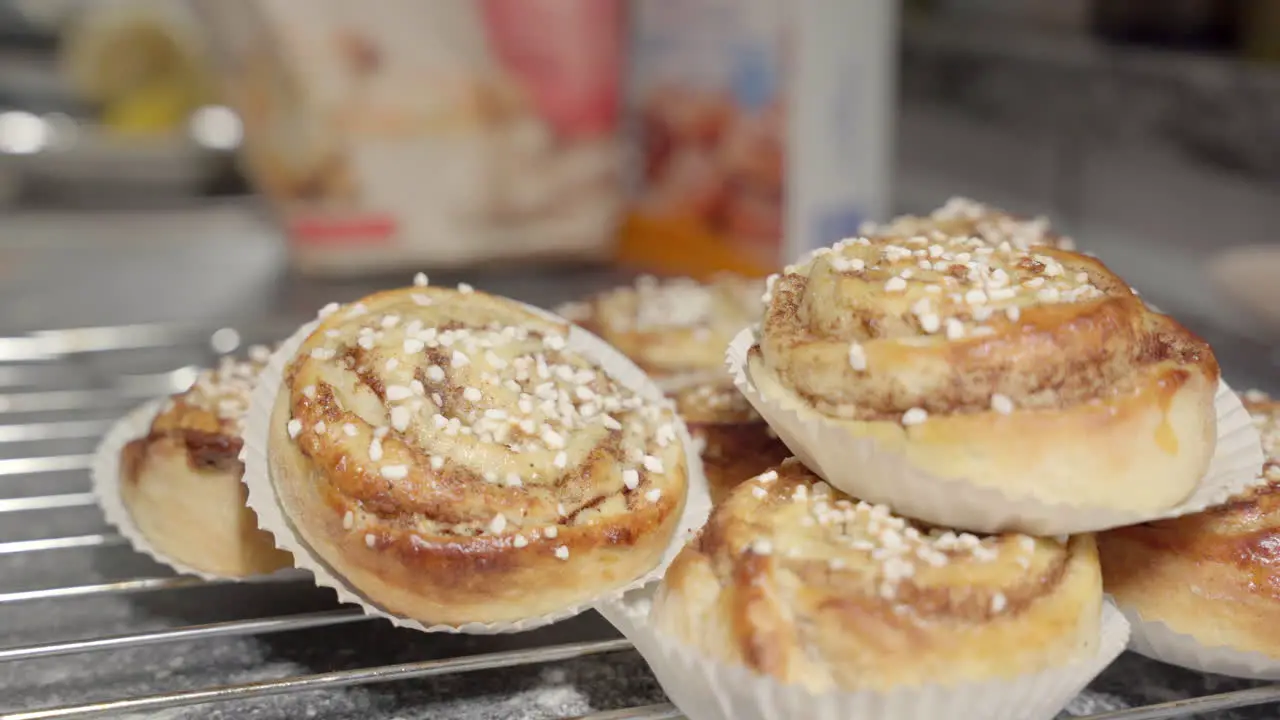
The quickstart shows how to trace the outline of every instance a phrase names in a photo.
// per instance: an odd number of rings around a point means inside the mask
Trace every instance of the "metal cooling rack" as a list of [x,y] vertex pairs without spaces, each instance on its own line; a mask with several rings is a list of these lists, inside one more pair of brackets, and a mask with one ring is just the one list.
[[[131,552],[124,540],[103,523],[88,489],[87,472],[94,444],[115,417],[146,399],[173,392],[190,381],[192,369],[212,360],[206,329],[170,326],[135,326],[49,332],[0,339],[0,643],[0,720],[121,716],[130,713],[238,717],[233,703],[283,697],[308,718],[348,714],[332,705],[340,689],[414,685],[408,680],[432,680],[421,695],[392,697],[390,704],[423,706],[433,693],[491,693],[530,667],[610,667],[602,681],[637,686],[627,698],[601,701],[623,708],[576,717],[600,720],[660,720],[683,717],[664,698],[629,645],[594,615],[523,635],[485,638],[427,636],[393,629],[334,602],[293,571],[242,583],[210,582],[174,575]],[[1089,716],[1089,720],[1162,720],[1280,701],[1280,685],[1236,688],[1203,696]],[[294,637],[271,651],[301,660],[260,673],[252,647]],[[497,684],[469,686],[470,678],[496,672]],[[412,717],[412,707],[389,709],[387,717]],[[279,337],[283,328],[263,328],[262,337]],[[234,641],[228,652],[208,652]]]

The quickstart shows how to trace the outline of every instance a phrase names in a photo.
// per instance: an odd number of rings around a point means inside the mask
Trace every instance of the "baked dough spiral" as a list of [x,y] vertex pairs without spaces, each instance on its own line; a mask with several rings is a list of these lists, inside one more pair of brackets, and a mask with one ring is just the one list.
[[718,381],[689,386],[672,393],[677,411],[684,420],[700,454],[713,503],[720,503],[734,487],[765,469],[776,465],[791,455],[785,445],[728,378]]
[[420,287],[378,293],[348,307],[331,306],[289,365],[273,411],[269,449],[270,470],[285,513],[316,554],[369,599],[393,613],[427,623],[456,625],[532,618],[572,606],[640,577],[657,565],[675,533],[686,498],[688,472],[676,417],[667,405],[645,400],[567,344],[568,326],[546,318],[517,303],[462,287],[458,290]]
[[702,532],[678,555],[655,595],[652,616],[657,628],[711,657],[817,691],[838,689],[883,691],[902,686],[1009,678],[1067,664],[1098,651],[1102,597],[1101,578],[1092,536],[1053,539],[1012,534],[984,537],[922,525],[894,515],[886,506],[863,503],[831,489],[797,461],[789,461],[741,485],[715,510]]
[[146,436],[129,442],[121,452],[121,498],[135,526],[155,549],[176,561],[204,572],[231,577],[241,577],[270,572],[292,564],[289,555],[276,549],[271,535],[258,529],[257,517],[247,506],[247,492],[241,480],[245,468],[238,457],[242,444],[243,423],[253,385],[269,354],[267,348],[251,348],[249,360],[223,359],[218,367],[200,372],[190,389],[169,399],[155,418]]
[[1047,217],[1022,218],[997,208],[962,197],[953,197],[942,206],[925,217],[906,215],[896,218],[885,224],[866,223],[860,230],[860,235],[902,237],[939,232],[949,236],[961,235],[980,238],[993,246],[1008,242],[1011,247],[1023,250],[1044,246],[1065,250],[1076,250],[1074,241],[1053,231]]
[[750,375],[762,392],[790,393],[828,422],[844,423],[852,435],[871,437],[918,468],[945,477],[958,477],[1042,500],[1141,511],[1165,510],[1187,497],[1207,468],[1217,440],[1213,401],[1219,382],[1219,367],[1208,345],[1170,318],[1150,310],[1129,286],[1096,259],[1047,245],[1017,246],[994,231],[981,236],[956,231],[956,221],[920,220],[909,235],[876,234],[843,241],[773,278],[758,343],[749,360]]
[[1137,610],[1145,620],[1156,620],[1209,646],[1223,646],[1280,657],[1280,578],[1275,571],[1280,559],[1280,403],[1261,393],[1250,391],[1241,397],[1262,437],[1266,459],[1258,485],[1217,507],[1192,515],[1111,530],[1097,536],[1106,589],[1120,604]]
[[706,283],[686,278],[659,280],[650,276],[641,277],[634,285],[612,289],[581,302],[567,304],[556,309],[558,313],[597,335],[617,348],[667,389],[717,380],[724,377],[724,350],[738,331],[759,319],[764,281],[723,274]]

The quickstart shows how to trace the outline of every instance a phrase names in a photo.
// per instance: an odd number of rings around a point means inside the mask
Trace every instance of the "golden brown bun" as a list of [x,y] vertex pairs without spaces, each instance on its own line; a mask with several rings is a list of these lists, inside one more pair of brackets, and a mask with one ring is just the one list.
[[252,385],[265,360],[265,348],[247,363],[225,359],[218,369],[202,372],[191,389],[173,397],[153,422],[149,434],[126,445],[121,456],[121,497],[136,527],[159,552],[193,568],[218,575],[240,577],[266,573],[291,565],[291,556],[275,548],[271,535],[258,529],[255,513],[246,506],[247,492],[241,481],[244,465],[237,459],[242,445],[242,422]]
[[557,312],[612,344],[661,384],[668,388],[700,383],[724,377],[724,352],[735,334],[758,319],[762,306],[760,298],[764,290],[763,281],[725,274],[705,284],[686,278],[659,280],[646,276],[638,280],[634,286],[622,287],[597,295],[584,302],[562,306]]
[[939,231],[947,235],[965,235],[981,238],[994,246],[1007,241],[1012,247],[1024,250],[1041,246],[1049,246],[1064,250],[1076,250],[1074,241],[1053,231],[1046,217],[1023,218],[985,204],[961,197],[954,197],[927,216],[902,216],[883,224],[867,223],[859,232],[864,235],[881,235],[902,237]]
[[287,370],[272,416],[268,459],[285,514],[314,552],[367,598],[394,613],[432,625],[511,621],[551,613],[628,583],[655,567],[674,535],[686,498],[687,466],[671,409],[647,402],[564,345],[568,326],[543,318],[517,303],[477,292],[418,287],[380,293],[330,312],[301,347]]
[[788,449],[728,379],[687,387],[673,393],[677,410],[686,423],[695,442],[699,448],[713,503],[720,503],[735,486],[790,457]]
[[1280,443],[1280,403],[1253,392],[1242,397],[1261,433],[1267,460],[1262,474],[1266,482],[1216,508],[1188,516],[1121,528],[1098,535],[1105,587],[1121,605],[1135,608],[1145,620],[1161,621],[1175,631],[1194,636],[1205,645],[1230,647],[1280,657],[1280,578],[1275,571],[1280,563],[1280,464],[1276,464]]
[[790,453],[728,379],[724,367],[724,352],[733,335],[757,319],[762,308],[763,281],[724,274],[706,284],[685,278],[661,281],[643,276],[634,286],[617,288],[584,301],[561,306],[557,312],[617,347],[668,391],[699,447],[713,502],[718,502],[731,487],[788,457]]
[[920,469],[1046,500],[1146,512],[1167,509],[1185,498],[1204,474],[1215,448],[1216,418],[1213,401],[1219,382],[1219,367],[1208,345],[1170,318],[1150,310],[1123,281],[1094,258],[1044,245],[1022,250],[1009,241],[954,232],[946,222],[929,231],[923,221],[912,236],[878,235],[847,240],[774,280],[750,376],[765,394],[791,393],[821,417],[844,425],[852,435],[873,437]]
[[886,507],[865,504],[832,490],[798,462],[790,461],[736,488],[669,569],[654,599],[653,618],[658,628],[711,657],[817,691],[838,689],[884,691],[901,686],[1008,678],[1067,664],[1097,652],[1102,598],[1101,579],[1093,537],[1080,535],[1065,542],[1013,534],[983,537],[931,528],[894,516]]

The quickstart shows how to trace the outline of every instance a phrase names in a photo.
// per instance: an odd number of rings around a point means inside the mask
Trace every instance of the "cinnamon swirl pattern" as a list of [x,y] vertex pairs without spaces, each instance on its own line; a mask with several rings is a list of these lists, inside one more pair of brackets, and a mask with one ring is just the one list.
[[[1280,402],[1253,390],[1242,397],[1261,434],[1267,459],[1257,485],[1222,505],[1197,514],[1121,528],[1098,535],[1106,589],[1124,609],[1136,611],[1143,621],[1161,622],[1174,632],[1189,635],[1202,645],[1263,654],[1271,659],[1268,677],[1280,677],[1280,579],[1275,572],[1280,553]],[[1232,674],[1229,668],[1209,667],[1201,669]]]
[[705,284],[686,278],[659,280],[649,276],[642,277],[632,286],[618,288],[581,302],[561,306],[556,312],[607,341],[631,359],[667,390],[723,379],[724,349],[736,333],[759,318],[764,282],[725,274]]
[[761,331],[748,360],[750,377],[763,395],[794,400],[814,420],[870,440],[919,471],[996,488],[1008,494],[1047,502],[1141,512],[1165,511],[1189,496],[1208,467],[1216,442],[1214,399],[1220,372],[1210,347],[1170,318],[1150,310],[1122,280],[1095,259],[1047,245],[1018,246],[995,231],[973,235],[954,221],[929,219],[914,223],[911,235],[882,234],[848,239],[773,278]]
[[713,502],[720,503],[734,487],[765,469],[773,466],[790,456],[789,450],[727,378],[721,381],[689,386],[672,394],[678,412],[685,421],[701,457]]
[[714,511],[707,525],[672,564],[654,598],[651,618],[657,632],[673,637],[707,657],[816,692],[834,690],[883,692],[899,687],[1015,678],[1098,655],[1103,592],[1094,541],[1089,535],[1049,540],[1022,535],[980,536],[923,525],[897,516],[885,506],[864,503],[835,491],[798,462],[789,461],[741,485]]
[[270,352],[265,348],[251,348],[249,360],[223,359],[217,368],[202,371],[190,389],[167,400],[154,417],[146,434],[125,445],[116,461],[120,469],[118,493],[131,522],[162,561],[210,575],[240,577],[269,572],[290,565],[290,557],[276,549],[270,535],[258,529],[257,519],[246,504],[246,491],[240,480],[245,468],[238,457],[242,444],[243,423],[251,390]]
[[504,623],[556,612],[630,583],[658,565],[676,530],[686,499],[688,472],[678,419],[667,405],[645,399],[567,345],[568,327],[516,303],[461,287],[457,290],[420,287],[379,293],[347,307],[330,306],[287,367],[271,418],[268,454],[272,479],[284,514],[316,556],[367,599],[392,614],[429,624]]

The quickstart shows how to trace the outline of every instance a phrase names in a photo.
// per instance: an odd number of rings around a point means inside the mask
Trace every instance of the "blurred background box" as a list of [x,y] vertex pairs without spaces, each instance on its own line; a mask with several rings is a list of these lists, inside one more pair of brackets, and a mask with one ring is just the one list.
[[454,267],[525,258],[604,258],[610,254],[621,200],[618,113],[623,7],[617,0],[395,0],[291,2],[287,0],[194,0],[211,38],[227,102],[239,111],[245,128],[244,168],[284,225],[296,266],[305,273],[348,274],[408,266]]
[[1117,42],[1172,48],[1221,51],[1231,49],[1236,43],[1240,28],[1237,20],[1241,7],[1241,0],[1094,0],[1093,24],[1101,37]]
[[956,16],[980,17],[1004,23],[1015,22],[1031,27],[1061,30],[1082,30],[1089,26],[1093,12],[1092,6],[1097,0],[906,0],[907,12],[924,13],[941,13]]
[[1244,56],[1252,60],[1275,63],[1280,61],[1280,4],[1272,0],[1242,0],[1243,6],[1239,19],[1242,47]]
[[726,269],[755,274],[769,272],[806,251],[854,233],[863,220],[885,218],[889,205],[898,3],[891,0],[816,0],[800,3],[783,0],[633,0],[627,110],[638,160],[632,179],[632,205],[622,237],[620,259],[658,271],[698,275]]
[[[20,0],[0,3],[0,178],[0,205],[116,208],[181,202],[227,184],[232,176],[229,153],[238,143],[238,120],[218,103],[204,56],[203,34],[184,3],[159,0]],[[211,119],[225,132],[205,133]]]

